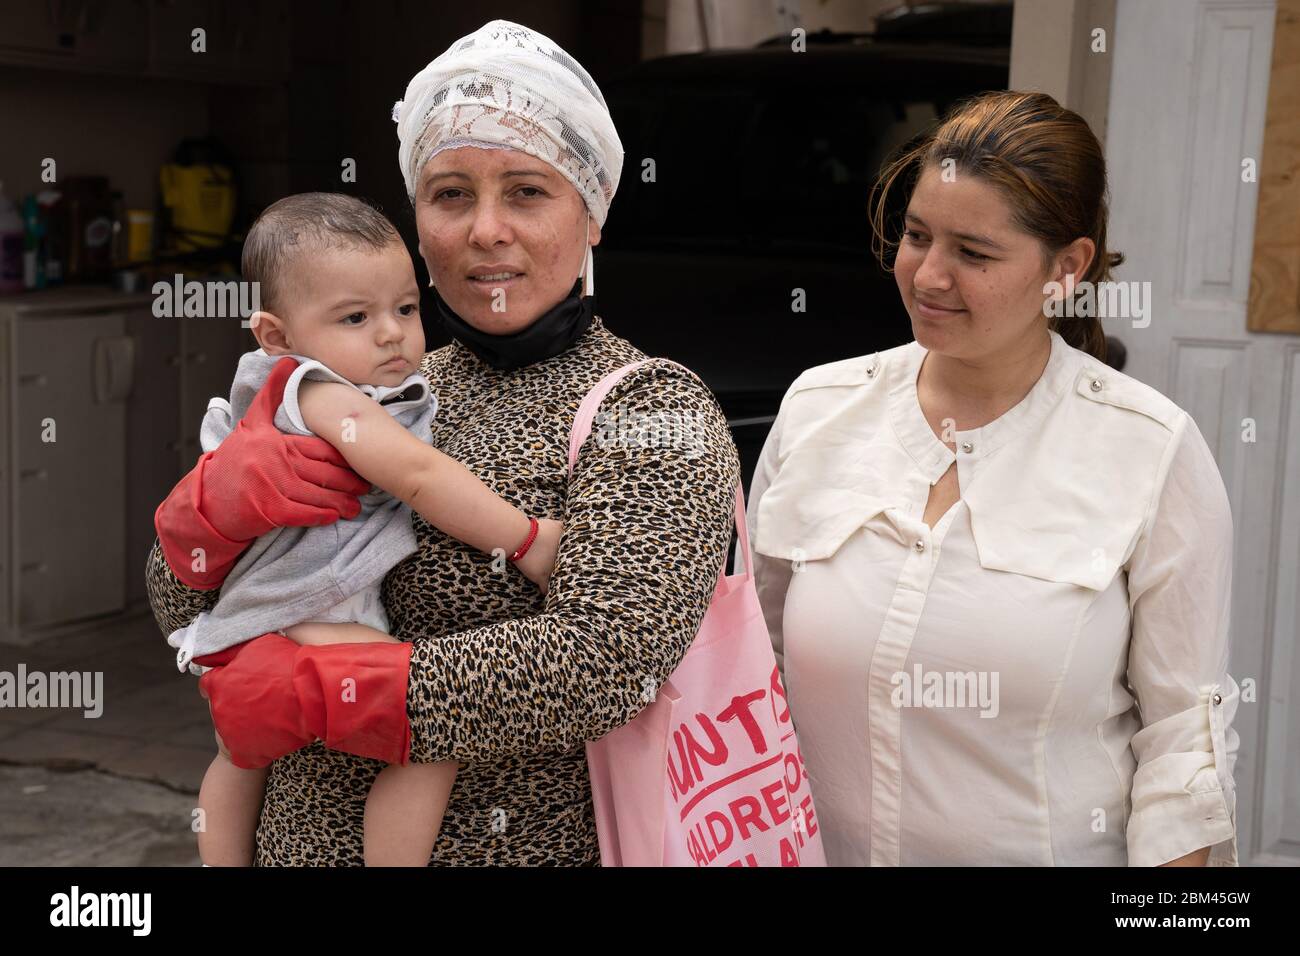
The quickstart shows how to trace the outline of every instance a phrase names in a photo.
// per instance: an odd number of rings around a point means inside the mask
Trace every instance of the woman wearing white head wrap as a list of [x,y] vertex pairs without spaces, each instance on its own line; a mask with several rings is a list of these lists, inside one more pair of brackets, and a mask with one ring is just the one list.
[[399,158],[409,197],[414,201],[417,179],[426,162],[441,150],[466,145],[513,148],[546,161],[560,171],[581,195],[599,224],[603,225],[618,184],[624,153],[602,94],[586,71],[550,38],[511,22],[496,20],[452,45],[411,80],[404,98],[393,107],[400,143]]
[[[441,318],[453,336],[495,367],[510,368],[559,353],[585,332],[591,317],[594,270],[591,248],[597,243],[619,180],[624,152],[603,97],[588,73],[549,38],[507,21],[493,21],[450,47],[410,81],[403,100],[393,106],[399,140],[399,158]],[[581,296],[574,287],[580,271],[585,281]]]
[[[420,362],[439,400],[432,441],[532,517],[561,519],[566,526],[545,598],[507,562],[492,561],[416,519],[419,551],[387,574],[382,592],[392,631],[403,643],[300,648],[291,674],[254,670],[243,652],[223,667],[230,679],[209,686],[213,710],[243,713],[259,735],[255,752],[285,754],[272,764],[257,840],[258,864],[359,865],[365,795],[382,764],[353,756],[339,740],[364,737],[424,763],[456,759],[461,765],[431,863],[589,865],[599,860],[584,746],[638,714],[685,654],[711,600],[730,539],[740,464],[726,421],[714,397],[697,377],[673,363],[654,359],[630,372],[609,392],[570,477],[567,441],[579,402],[602,376],[646,356],[606,328],[579,284],[617,188],[623,151],[600,92],[585,71],[552,41],[519,25],[496,21],[454,44],[414,78],[396,112],[402,172],[415,209],[420,249],[455,341]],[[192,590],[178,579],[155,544],[148,571],[150,598],[164,634],[186,626],[220,592]],[[325,742],[302,746],[295,739],[306,718],[275,724],[271,704],[286,690],[308,712],[326,711]],[[340,708],[328,675],[361,675],[354,706]],[[198,535],[183,540],[166,526],[171,554],[217,547]],[[225,494],[238,500],[245,477],[232,462]]]

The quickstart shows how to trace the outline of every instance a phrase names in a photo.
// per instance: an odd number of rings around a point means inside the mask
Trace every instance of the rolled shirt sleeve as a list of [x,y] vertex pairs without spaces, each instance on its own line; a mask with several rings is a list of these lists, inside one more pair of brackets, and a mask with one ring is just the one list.
[[1131,744],[1137,763],[1131,790],[1131,813],[1127,826],[1127,847],[1130,866],[1157,866],[1209,846],[1209,865],[1237,866],[1234,766],[1240,738],[1232,726],[1240,695],[1238,685],[1228,674],[1233,527],[1228,499],[1215,461],[1195,423],[1186,415],[1172,442],[1165,479],[1127,566],[1132,629],[1127,674],[1143,723]]

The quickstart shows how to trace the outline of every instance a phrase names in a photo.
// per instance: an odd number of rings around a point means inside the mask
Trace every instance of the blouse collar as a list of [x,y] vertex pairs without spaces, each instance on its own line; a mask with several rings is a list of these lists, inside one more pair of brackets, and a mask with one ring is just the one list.
[[[1056,331],[1051,331],[1051,353],[1042,375],[1022,400],[998,418],[979,428],[954,431],[954,438],[960,455],[968,460],[977,461],[991,454],[1013,439],[1035,428],[1061,399],[1077,375],[1079,368],[1079,356]],[[918,375],[927,350],[914,340],[900,349],[900,361],[891,363],[888,401],[890,421],[900,442],[931,483],[939,480],[958,456],[935,435],[920,406],[917,389]]]

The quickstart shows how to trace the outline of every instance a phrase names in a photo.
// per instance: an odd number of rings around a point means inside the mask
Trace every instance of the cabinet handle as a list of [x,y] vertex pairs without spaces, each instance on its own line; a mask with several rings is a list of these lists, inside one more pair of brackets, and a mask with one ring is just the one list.
[[133,380],[135,342],[133,338],[124,335],[96,338],[93,344],[93,367],[94,388],[97,404],[124,401],[130,394]]
[[206,362],[207,358],[206,352],[200,351],[186,354],[186,361],[190,361],[198,364],[202,364]]
[[30,385],[45,386],[47,383],[47,377],[41,373],[19,374],[19,385]]
[[172,367],[179,367],[182,363],[181,355],[171,355],[167,357],[166,363]]
[[29,562],[20,566],[20,570],[25,573],[45,573],[49,570],[46,562],[41,561],[39,562]]
[[21,469],[19,473],[21,479],[34,478],[44,480],[48,477],[48,473],[46,469],[42,468],[34,468],[30,469]]

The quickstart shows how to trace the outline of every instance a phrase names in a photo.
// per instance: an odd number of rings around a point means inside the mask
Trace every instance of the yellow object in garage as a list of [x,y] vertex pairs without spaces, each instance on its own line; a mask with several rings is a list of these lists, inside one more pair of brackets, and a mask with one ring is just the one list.
[[175,238],[176,250],[186,252],[222,245],[228,239],[234,220],[237,197],[233,172],[229,167],[217,164],[187,165],[168,163],[160,168],[160,179],[163,205],[170,211],[170,231]]

